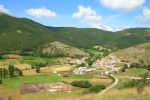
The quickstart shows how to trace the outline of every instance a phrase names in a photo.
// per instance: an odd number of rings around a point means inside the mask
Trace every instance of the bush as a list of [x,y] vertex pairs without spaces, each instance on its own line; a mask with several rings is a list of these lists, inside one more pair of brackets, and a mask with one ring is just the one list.
[[31,69],[34,69],[35,68],[32,64],[31,67]]
[[89,88],[90,93],[91,92],[98,92],[106,88],[106,86],[104,85],[96,85]]
[[121,71],[124,72],[125,72],[125,68],[122,68]]
[[84,88],[88,88],[92,86],[92,84],[88,81],[74,81],[70,84],[73,86]]
[[69,75],[63,75],[63,77],[69,77]]
[[20,76],[23,75],[22,71],[20,70],[18,71]]

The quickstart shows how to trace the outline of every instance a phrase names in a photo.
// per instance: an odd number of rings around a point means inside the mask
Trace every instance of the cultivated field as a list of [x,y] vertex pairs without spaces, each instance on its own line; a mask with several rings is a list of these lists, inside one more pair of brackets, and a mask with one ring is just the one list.
[[[103,79],[93,78],[92,79],[83,79],[91,82],[89,83],[92,83],[92,85],[96,85],[101,84],[106,86],[111,85],[109,84],[113,81],[110,79]],[[84,80],[82,79],[62,79],[62,81],[64,81],[68,83],[70,83],[74,81],[79,81]]]

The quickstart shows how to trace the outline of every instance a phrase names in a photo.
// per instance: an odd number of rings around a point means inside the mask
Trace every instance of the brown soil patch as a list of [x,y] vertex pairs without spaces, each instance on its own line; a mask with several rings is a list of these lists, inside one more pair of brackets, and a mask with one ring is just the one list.
[[36,71],[34,70],[26,70],[22,71],[23,73],[23,75],[38,75],[43,73],[36,73]]
[[47,62],[41,59],[40,60],[46,63]]
[[22,64],[18,61],[16,61],[16,64]]
[[9,58],[13,58],[17,59],[18,58],[22,58],[22,56],[11,54],[10,53]]
[[59,60],[53,60],[51,61],[57,62]]
[[0,62],[0,65],[11,63],[8,61],[4,62]]
[[43,73],[48,72],[54,72],[51,70],[46,70],[42,71],[39,72]]
[[11,61],[15,61],[15,59],[7,59],[5,60],[10,62]]
[[13,66],[16,67],[22,70],[22,69],[26,69],[27,67],[27,69],[31,68],[31,65],[27,64],[17,64]]
[[20,90],[18,89],[0,89],[0,96],[2,99],[3,100],[8,100],[8,96],[11,97],[11,100],[20,100],[21,99],[20,96]]
[[24,83],[20,84],[20,91],[21,95],[32,93],[43,92],[50,92],[54,94],[61,93],[67,93],[69,91],[73,91],[79,89],[79,88],[71,86],[70,84],[66,84],[59,82],[55,83]]

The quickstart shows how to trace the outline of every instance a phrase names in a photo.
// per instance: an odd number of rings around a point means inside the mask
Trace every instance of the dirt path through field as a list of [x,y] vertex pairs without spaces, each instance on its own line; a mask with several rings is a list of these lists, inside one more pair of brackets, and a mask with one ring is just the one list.
[[117,78],[116,77],[112,75],[115,79],[115,82],[111,85],[102,91],[97,94],[100,95],[106,92],[112,88],[116,85],[117,85],[118,81],[119,82]]
[[16,61],[16,64],[22,64],[18,61]]
[[47,62],[41,59],[40,60],[46,63]]

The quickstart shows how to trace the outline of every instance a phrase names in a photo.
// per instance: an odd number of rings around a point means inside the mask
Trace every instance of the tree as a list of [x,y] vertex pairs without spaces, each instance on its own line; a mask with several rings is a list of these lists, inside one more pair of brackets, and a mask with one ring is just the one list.
[[39,73],[40,71],[40,67],[38,66],[36,66],[36,72]]
[[0,53],[0,59],[3,59],[2,55]]
[[5,79],[5,75],[6,73],[5,68],[3,68],[3,75]]
[[139,58],[139,63],[140,61],[142,65],[144,62],[144,60],[140,59]]
[[125,64],[122,66],[126,69],[129,67],[127,66],[129,65]]
[[31,67],[31,69],[34,69],[35,68],[32,64]]
[[0,75],[2,79],[2,68],[0,68]]
[[0,78],[0,84],[2,84],[2,80]]
[[12,79],[14,76],[14,66],[13,65],[9,65],[9,69],[8,67],[9,71],[9,74]]
[[20,76],[23,75],[22,71],[20,69],[18,72]]
[[125,72],[125,68],[122,68],[121,71],[124,72]]

